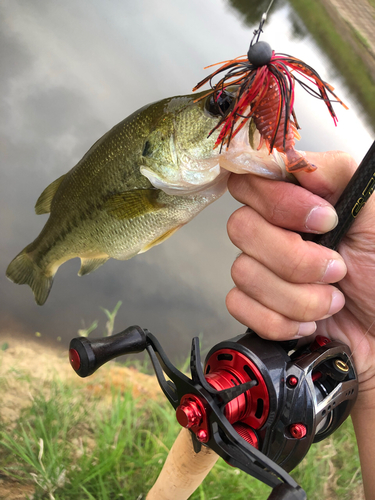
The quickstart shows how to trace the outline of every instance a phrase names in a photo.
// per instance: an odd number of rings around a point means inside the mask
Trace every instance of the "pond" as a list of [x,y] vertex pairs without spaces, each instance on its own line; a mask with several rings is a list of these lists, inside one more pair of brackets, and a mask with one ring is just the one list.
[[[268,2],[211,0],[118,1],[90,0],[56,2],[9,0],[1,4],[0,81],[1,92],[0,157],[1,180],[0,212],[1,238],[0,269],[1,303],[0,328],[24,332],[32,336],[37,332],[56,343],[59,336],[64,345],[82,329],[99,320],[96,336],[104,334],[106,317],[101,308],[112,310],[119,300],[123,301],[116,318],[115,330],[119,331],[132,324],[140,324],[156,335],[174,360],[186,359],[192,336],[201,335],[205,347],[243,332],[244,328],[230,316],[225,307],[225,296],[232,286],[230,267],[238,252],[226,236],[226,221],[238,205],[228,194],[209,207],[165,243],[128,261],[111,260],[94,273],[81,278],[77,277],[79,259],[70,260],[59,269],[50,295],[44,307],[36,306],[29,287],[15,285],[6,279],[5,270],[12,258],[37,236],[46,221],[46,215],[34,215],[34,205],[39,195],[48,184],[72,168],[95,141],[114,125],[145,104],[170,96],[189,94],[193,86],[206,75],[205,66],[246,53],[254,30]],[[321,49],[312,32],[300,16],[298,2],[279,1],[272,7],[262,36],[276,51],[290,54],[303,60],[316,69],[349,107],[349,112],[336,105],[339,124],[335,127],[324,105],[302,91],[297,91],[296,108],[302,137],[297,149],[319,151],[333,149],[347,150],[359,162],[373,141],[373,117],[365,111],[365,105],[328,52]]]

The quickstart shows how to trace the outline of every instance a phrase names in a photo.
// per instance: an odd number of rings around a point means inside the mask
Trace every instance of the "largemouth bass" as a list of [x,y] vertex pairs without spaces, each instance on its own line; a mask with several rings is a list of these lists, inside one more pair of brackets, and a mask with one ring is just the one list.
[[[222,152],[214,148],[219,131],[208,136],[221,117],[217,104],[210,97],[196,101],[201,95],[196,94],[165,99],[141,108],[113,128],[94,144],[73,169],[50,184],[38,198],[35,208],[36,214],[51,213],[39,236],[20,253],[9,265],[6,273],[8,278],[17,284],[28,284],[33,291],[37,304],[42,305],[48,297],[56,271],[67,260],[77,257],[81,258],[80,276],[90,273],[111,258],[126,260],[162,242],[225,192],[229,171],[256,173],[281,179],[285,175],[283,159],[276,154],[270,156],[267,149],[255,150],[258,143],[256,128],[249,125],[238,135],[228,151]],[[234,95],[229,92],[225,93],[229,104]]]

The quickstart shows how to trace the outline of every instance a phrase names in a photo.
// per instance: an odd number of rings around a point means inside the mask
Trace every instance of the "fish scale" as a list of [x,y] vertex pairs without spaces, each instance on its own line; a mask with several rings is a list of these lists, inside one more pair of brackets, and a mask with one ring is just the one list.
[[[38,237],[21,252],[9,265],[7,271],[8,278],[19,284],[27,283],[32,289],[37,303],[41,305],[47,298],[57,269],[64,262],[75,257],[81,257],[80,275],[93,271],[111,257],[122,260],[128,259],[162,241],[224,193],[227,187],[224,182],[207,194],[203,192],[190,196],[173,196],[155,188],[140,171],[140,167],[145,164],[154,171],[161,169],[173,178],[179,166],[170,149],[168,135],[172,134],[180,152],[198,161],[212,155],[213,142],[205,140],[210,130],[217,122],[217,118],[206,114],[203,104],[196,105],[192,96],[166,99],[147,106],[134,113],[113,128],[97,141],[72,170],[46,188],[38,200],[36,206],[36,213],[50,213],[49,218]],[[156,154],[147,158],[141,157],[147,139]],[[165,131],[168,141],[153,143],[153,135],[160,130]]]
[[[95,270],[111,258],[126,260],[161,243],[225,192],[230,171],[242,173],[252,172],[274,178],[285,178],[285,165],[265,148],[257,150],[255,127],[248,125],[240,141],[234,140],[229,150],[221,153],[214,147],[220,131],[211,132],[221,118],[221,110],[204,93],[170,98],[143,107],[121,122],[100,138],[71,170],[51,183],[38,198],[35,208],[36,214],[49,213],[49,217],[39,236],[12,260],[6,272],[8,278],[18,284],[27,284],[31,287],[37,304],[42,305],[46,301],[59,265],[78,256],[81,260],[81,266],[78,274],[82,276]],[[234,99],[236,90],[234,86],[228,98]]]

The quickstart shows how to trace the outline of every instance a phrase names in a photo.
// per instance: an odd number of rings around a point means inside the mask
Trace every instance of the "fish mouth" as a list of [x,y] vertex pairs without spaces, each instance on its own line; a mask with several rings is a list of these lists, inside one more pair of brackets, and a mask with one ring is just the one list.
[[151,183],[155,188],[163,190],[166,194],[182,196],[200,193],[208,187],[213,185],[222,172],[219,163],[219,154],[212,150],[210,157],[199,158],[199,150],[195,155],[183,148],[179,147],[175,132],[169,136],[169,145],[170,167],[166,169],[159,170],[157,162],[155,169],[151,166],[143,165],[140,166],[140,171]]
[[251,129],[249,122],[233,138],[228,149],[224,149],[220,154],[214,149],[210,158],[196,158],[185,150],[178,149],[174,134],[170,135],[169,145],[171,164],[169,171],[165,175],[165,168],[162,173],[154,170],[152,166],[140,165],[140,171],[150,182],[154,187],[163,191],[168,195],[185,196],[191,196],[215,192],[215,185],[220,184],[223,178],[227,180],[231,172],[239,174],[251,173],[260,176],[277,180],[294,180],[294,177],[287,173],[283,156],[274,148],[271,155],[265,143],[257,147],[260,142],[260,135],[257,130]]
[[229,148],[225,150],[220,154],[219,161],[220,167],[233,173],[242,174],[250,173],[256,175],[277,180],[291,180],[295,178],[287,173],[285,163],[282,155],[274,148],[271,154],[264,142],[259,148],[260,142],[260,135],[258,130],[251,131],[249,122],[232,138]]
[[[218,196],[219,191],[222,195],[226,189],[226,182],[231,172],[220,168],[218,159],[215,159],[215,165],[210,165],[209,160],[202,160],[209,165],[204,171],[200,171],[190,170],[181,166],[179,170],[180,176],[174,181],[166,179],[146,166],[140,166],[140,173],[145,176],[155,188],[160,189],[169,195],[180,196],[193,196],[197,195],[206,196]],[[222,186],[225,182],[225,187]]]

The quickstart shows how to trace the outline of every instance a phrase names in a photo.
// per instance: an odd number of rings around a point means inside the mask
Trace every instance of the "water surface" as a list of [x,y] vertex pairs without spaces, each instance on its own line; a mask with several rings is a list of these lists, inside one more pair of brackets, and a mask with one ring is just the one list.
[[[243,328],[225,310],[225,296],[232,286],[230,268],[237,252],[226,235],[226,220],[239,205],[228,194],[207,209],[165,243],[129,261],[122,262],[111,260],[93,274],[78,278],[79,260],[69,261],[59,269],[50,295],[44,307],[36,306],[29,287],[14,285],[5,278],[5,269],[12,258],[35,238],[45,223],[46,217],[34,215],[34,204],[39,195],[48,184],[73,167],[94,142],[112,126],[143,105],[169,96],[190,93],[192,87],[205,76],[204,66],[245,53],[261,10],[259,2],[251,3],[248,11],[244,11],[243,2],[216,0],[164,0],[162,4],[153,0],[110,2],[102,0],[68,0],[64,2],[7,0],[0,6],[0,110],[2,118],[0,125],[0,229],[1,233],[0,272],[1,301],[0,328],[10,327],[54,339],[60,336],[65,344],[79,329],[99,318],[98,336],[104,331],[105,316],[100,307],[113,309],[119,299],[123,302],[116,321],[116,329],[120,330],[131,324],[140,324],[153,332],[175,359],[186,357],[191,337],[201,333],[207,346],[242,332]],[[288,2],[277,1],[269,17],[263,37],[279,52],[289,53],[306,61],[334,86],[337,93],[350,107],[349,111],[336,107],[340,125],[336,129],[324,105],[298,90],[296,109],[302,132],[299,149],[313,150],[344,149],[360,161],[373,140],[368,118],[340,74],[318,46],[302,21],[292,10]]]

